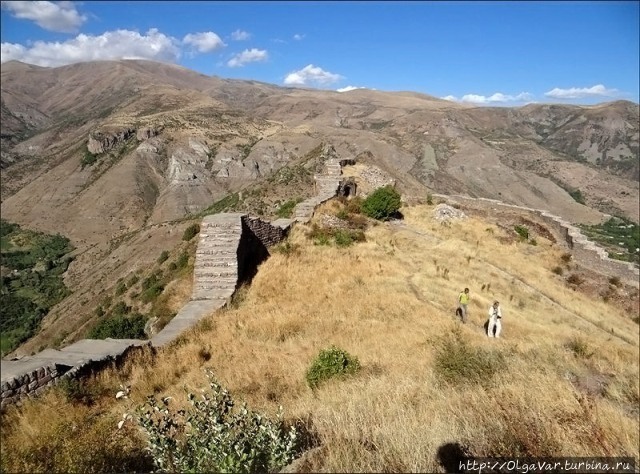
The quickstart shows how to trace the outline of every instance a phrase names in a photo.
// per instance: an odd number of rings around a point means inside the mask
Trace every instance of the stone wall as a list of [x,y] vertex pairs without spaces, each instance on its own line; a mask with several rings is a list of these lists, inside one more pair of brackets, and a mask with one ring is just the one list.
[[0,399],[0,409],[19,400],[22,396],[38,395],[48,387],[55,384],[71,367],[54,364],[45,366],[35,369],[30,372],[2,381],[0,388],[1,392]]
[[290,227],[291,221],[275,221],[273,224],[255,217],[246,215],[242,217],[243,225],[255,235],[262,243],[266,248],[277,244],[283,241],[286,237]]
[[437,194],[432,195],[443,199],[462,201],[477,208],[489,210],[504,210],[513,211],[539,218],[555,233],[571,252],[575,260],[580,264],[589,269],[608,276],[614,276],[633,286],[640,287],[640,269],[631,263],[610,259],[605,250],[598,246],[581,233],[579,229],[561,218],[544,211],[515,205],[511,205],[495,200],[483,198],[474,198],[457,195],[452,196]]
[[13,361],[2,360],[2,407],[15,402],[24,396],[37,395],[47,387],[56,383],[63,377],[78,378],[99,370],[108,364],[121,360],[132,347],[148,345],[156,349],[169,344],[204,317],[225,305],[239,285],[251,280],[257,271],[258,266],[269,256],[268,248],[284,240],[295,220],[305,222],[311,217],[316,206],[335,196],[340,182],[340,163],[332,158],[326,162],[326,174],[317,177],[317,196],[302,203],[294,219],[279,219],[271,223],[254,217],[238,213],[218,214],[205,217],[202,222],[194,270],[194,289],[190,300],[170,322],[149,341],[135,340],[81,340],[59,351],[48,349],[36,355]]
[[[128,340],[107,340],[102,341],[81,340],[60,351],[48,349],[32,357],[16,361],[3,361],[2,381],[0,385],[0,409],[26,396],[37,396],[47,388],[58,383],[65,378],[80,378],[103,369],[108,366],[121,363],[131,352],[150,345],[150,341]],[[96,347],[96,352],[91,354],[91,347]]]

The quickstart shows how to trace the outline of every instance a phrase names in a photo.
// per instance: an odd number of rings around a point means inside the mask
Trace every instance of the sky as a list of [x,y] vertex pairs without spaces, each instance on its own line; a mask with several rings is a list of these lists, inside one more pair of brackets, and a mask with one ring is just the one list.
[[147,59],[180,65],[207,75],[254,80],[282,86],[316,88],[345,92],[357,88],[391,91],[414,91],[453,101],[490,106],[518,106],[531,103],[593,104],[623,99],[639,103],[640,63],[640,1],[566,2],[362,1],[218,1],[100,2],[1,1],[1,62],[17,60],[50,68],[83,61],[123,59]]

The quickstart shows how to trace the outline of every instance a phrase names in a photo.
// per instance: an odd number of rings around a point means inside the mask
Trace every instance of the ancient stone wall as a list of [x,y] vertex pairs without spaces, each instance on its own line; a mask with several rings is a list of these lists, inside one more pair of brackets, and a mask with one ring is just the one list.
[[194,289],[190,300],[170,322],[166,327],[148,341],[136,340],[81,340],[59,351],[48,349],[36,355],[13,361],[2,360],[1,402],[3,408],[25,396],[37,395],[63,377],[82,377],[122,358],[133,347],[148,345],[157,348],[169,344],[205,316],[224,306],[240,284],[251,280],[257,271],[258,265],[269,256],[268,248],[284,240],[294,221],[307,221],[311,217],[316,206],[335,196],[340,182],[340,163],[335,159],[328,159],[326,165],[326,173],[317,177],[317,196],[300,204],[296,211],[294,219],[279,219],[271,223],[248,215],[228,213],[207,216],[202,220],[194,271]]
[[501,209],[515,211],[535,217],[541,218],[551,231],[555,233],[571,252],[577,262],[587,268],[602,274],[617,277],[629,284],[640,287],[640,269],[631,263],[610,259],[605,250],[598,246],[581,233],[579,229],[561,218],[551,214],[546,211],[508,204],[495,200],[483,198],[474,198],[457,195],[452,196],[437,194],[432,196],[450,200],[464,202],[480,209],[493,210]]
[[278,225],[274,225],[277,221],[273,223],[268,222],[258,218],[246,215],[242,217],[242,223],[261,241],[264,246],[269,247],[277,244],[283,241],[288,234],[289,228],[286,224],[282,226]]
[[0,408],[3,408],[9,404],[14,403],[24,396],[33,395],[39,395],[47,387],[55,384],[71,367],[52,364],[35,369],[30,372],[14,377],[2,381],[0,388],[1,392],[0,399]]

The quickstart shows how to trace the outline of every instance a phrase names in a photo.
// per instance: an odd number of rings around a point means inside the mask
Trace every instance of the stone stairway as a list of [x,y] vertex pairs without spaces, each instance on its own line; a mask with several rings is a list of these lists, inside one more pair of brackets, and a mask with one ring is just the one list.
[[[99,367],[101,363],[117,360],[134,347],[144,346],[163,347],[175,340],[184,332],[193,327],[204,317],[223,307],[235,292],[240,277],[239,260],[246,266],[247,252],[251,252],[243,238],[243,231],[249,234],[247,242],[258,240],[264,248],[282,240],[294,222],[309,222],[316,207],[335,196],[340,185],[341,169],[339,160],[332,158],[326,160],[324,173],[315,177],[317,195],[295,206],[293,219],[280,219],[271,223],[266,223],[239,213],[218,214],[207,216],[202,220],[194,267],[194,285],[191,299],[167,325],[150,340],[118,340],[114,339],[98,340],[84,339],[60,350],[48,349],[32,356],[16,360],[2,360],[0,369],[2,373],[2,408],[24,396],[39,393],[47,386],[57,382],[62,377],[79,375],[83,369]],[[244,254],[240,256],[241,244]]]
[[339,159],[332,158],[326,160],[324,173],[314,176],[316,185],[317,195],[300,203],[294,208],[293,217],[294,221],[305,223],[310,220],[316,207],[320,204],[336,196],[337,191],[339,187],[342,173]]
[[181,333],[194,326],[204,316],[224,306],[235,291],[238,281],[238,260],[237,253],[242,233],[242,214],[236,213],[208,215],[201,222],[199,241],[196,253],[194,268],[194,286],[191,299],[169,323],[166,327],[151,339],[152,345],[156,347],[164,346],[178,337]]

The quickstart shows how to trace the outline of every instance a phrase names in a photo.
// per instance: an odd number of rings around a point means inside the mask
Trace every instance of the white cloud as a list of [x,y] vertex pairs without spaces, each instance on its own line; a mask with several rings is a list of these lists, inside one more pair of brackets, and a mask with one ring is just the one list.
[[190,34],[192,33],[186,35],[183,40],[184,44],[189,44],[196,48],[198,52],[203,53],[211,52],[226,46],[220,37],[216,33],[210,32],[205,32]]
[[361,87],[353,86],[350,85],[342,88],[339,88],[335,91],[340,92],[348,92],[353,90],[362,89],[366,89],[365,87]]
[[231,34],[232,39],[236,41],[244,41],[250,39],[251,35],[250,33],[238,29]]
[[27,47],[18,44],[6,43],[1,44],[1,55],[0,62],[15,60],[46,67],[54,67],[79,62],[99,60],[134,59],[147,59],[165,62],[176,62],[181,54],[178,40],[160,33],[157,29],[150,29],[144,36],[137,32],[126,30],[118,30],[107,32],[98,36],[80,34],[74,38],[63,42],[50,42],[38,41]]
[[17,18],[31,20],[44,29],[57,32],[74,32],[87,20],[87,16],[79,14],[73,2],[67,1],[55,2],[47,1],[1,1],[1,8],[10,11]]
[[294,40],[299,41],[303,39],[307,35],[301,34],[294,34],[293,37]]
[[337,82],[343,77],[341,75],[322,70],[320,67],[316,67],[310,64],[302,69],[288,74],[284,80],[285,85],[299,86],[312,85],[318,85],[322,86]]
[[451,101],[481,104],[506,103],[511,102],[527,102],[532,100],[533,96],[527,92],[523,92],[517,95],[510,95],[497,92],[490,96],[486,96],[474,94],[466,94],[460,99],[452,95],[442,97],[442,99]]
[[615,89],[607,89],[602,83],[588,88],[575,88],[575,87],[567,89],[555,88],[545,93],[545,96],[557,99],[575,99],[591,97],[615,97],[619,91]]
[[228,61],[227,65],[230,67],[241,67],[248,63],[253,62],[260,62],[268,60],[268,52],[265,50],[259,50],[255,48],[249,50],[247,49],[242,52],[237,54]]

